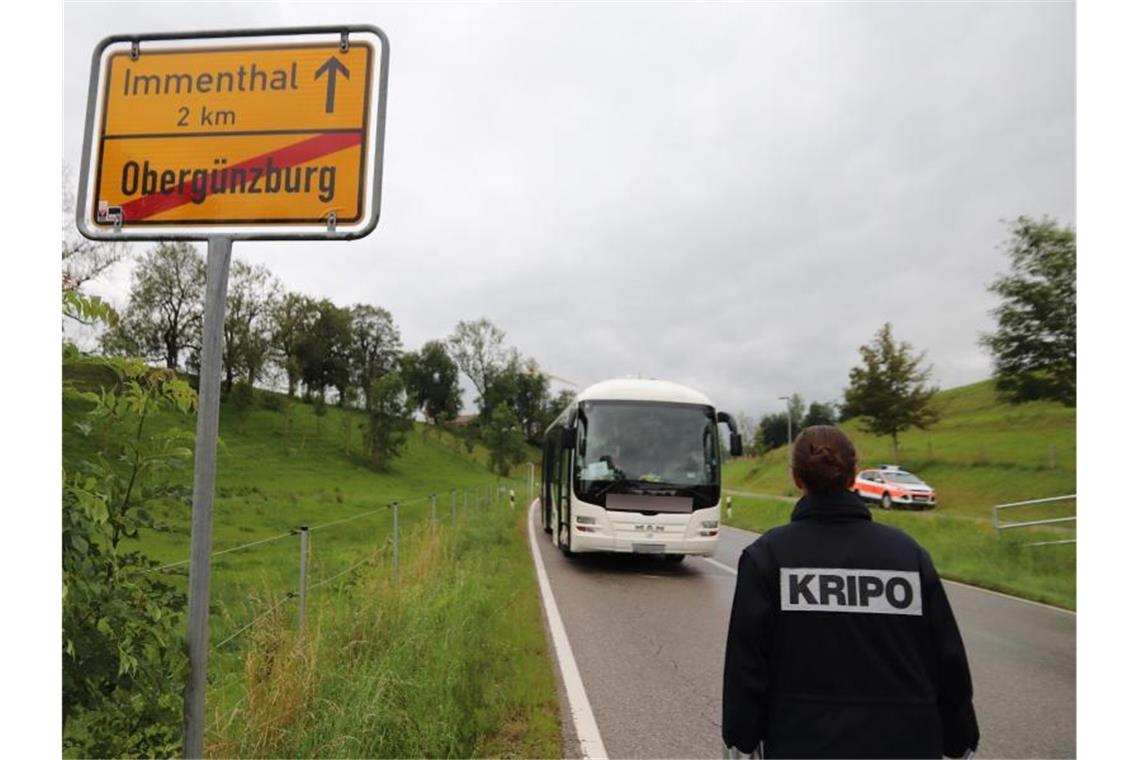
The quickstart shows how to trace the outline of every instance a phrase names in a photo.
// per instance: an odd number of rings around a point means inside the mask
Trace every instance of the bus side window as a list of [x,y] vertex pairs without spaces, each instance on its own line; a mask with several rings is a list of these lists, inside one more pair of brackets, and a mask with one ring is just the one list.
[[552,440],[548,439],[545,443],[543,461],[543,491],[544,505],[547,509],[553,506],[552,491],[553,468],[554,460],[553,456],[554,448]]
[[546,474],[547,470],[547,445],[544,440],[543,446],[540,473],[540,486],[542,497],[542,502],[544,509],[548,504],[546,496],[548,479]]
[[560,463],[559,492],[560,503],[568,502],[571,485],[572,449],[564,449],[559,459]]

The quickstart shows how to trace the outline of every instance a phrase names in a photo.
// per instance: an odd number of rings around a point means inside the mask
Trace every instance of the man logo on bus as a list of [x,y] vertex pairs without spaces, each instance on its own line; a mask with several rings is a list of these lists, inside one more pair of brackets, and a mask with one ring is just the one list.
[[837,612],[883,614],[922,615],[921,585],[918,572],[836,568],[781,568],[781,609],[785,611],[816,612]]

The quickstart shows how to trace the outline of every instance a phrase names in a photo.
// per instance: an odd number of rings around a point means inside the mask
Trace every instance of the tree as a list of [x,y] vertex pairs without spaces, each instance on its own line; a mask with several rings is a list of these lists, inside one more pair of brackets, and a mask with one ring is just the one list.
[[408,392],[417,408],[423,410],[426,417],[434,424],[455,418],[462,407],[462,394],[458,380],[459,368],[448,354],[445,344],[440,341],[429,341],[419,351],[406,354],[403,360],[403,373]]
[[562,389],[559,393],[552,397],[548,395],[545,403],[541,421],[539,425],[540,432],[544,432],[575,398],[576,394],[573,390],[567,389]]
[[743,447],[745,451],[751,453],[753,450],[754,438],[757,428],[756,422],[753,418],[742,411],[738,411],[735,416]]
[[287,396],[292,399],[302,378],[302,358],[305,340],[317,317],[317,302],[307,296],[294,292],[289,292],[278,300],[270,315],[272,324],[271,343],[277,363],[285,373],[287,381]]
[[337,306],[326,298],[316,302],[314,317],[307,330],[301,339],[300,352],[300,366],[301,378],[305,385],[306,395],[322,394],[330,387],[337,388],[342,406],[350,379],[350,357],[352,337],[352,316],[350,310]]
[[481,424],[487,424],[498,404],[506,404],[514,414],[520,425],[526,439],[536,444],[541,441],[546,408],[549,400],[549,380],[539,369],[537,362],[532,358],[523,360],[516,349],[511,349],[502,365],[491,369],[488,373],[485,390],[479,401]]
[[788,441],[788,416],[786,412],[775,414],[769,414],[762,417],[755,435],[757,439],[755,443],[758,452],[763,452],[786,445]]
[[[400,365],[401,337],[390,313],[383,308],[357,303],[350,311],[349,326],[350,341],[348,351],[350,374],[353,384],[358,388],[368,408],[368,396],[376,380],[398,369]],[[342,393],[342,407],[347,399]]]
[[490,463],[492,470],[501,476],[508,476],[511,468],[526,459],[526,442],[522,426],[518,418],[506,403],[499,403],[494,409],[483,429],[483,440],[490,453]]
[[1004,300],[992,313],[999,323],[996,332],[983,335],[979,342],[992,353],[998,393],[1015,404],[1037,399],[1052,399],[1073,407],[1076,402],[1076,255],[1075,232],[1071,227],[1062,227],[1047,217],[1039,222],[1023,215],[1012,226],[1012,238],[1007,242],[1012,271],[993,282],[988,289]]
[[787,403],[788,408],[790,412],[792,423],[792,440],[801,431],[804,426],[803,422],[805,411],[804,399],[797,393],[793,393]]
[[408,401],[403,383],[398,373],[393,372],[373,381],[367,397],[367,415],[368,421],[365,437],[365,450],[373,467],[382,470],[400,451],[413,424],[411,416],[412,408]]
[[[71,171],[65,168],[63,175],[62,266],[63,290],[80,291],[89,282],[98,278],[123,259],[127,249],[123,243],[115,241],[96,241],[87,239],[78,233],[75,226],[73,180]],[[64,316],[85,324],[94,324],[92,320],[65,305]]]
[[508,359],[508,352],[504,345],[505,333],[485,318],[470,322],[460,321],[447,341],[452,358],[471,381],[480,397],[485,394],[490,374],[495,370],[502,367]]
[[184,352],[196,350],[201,338],[201,323],[205,285],[205,265],[201,257],[190,244],[178,242],[160,243],[140,258],[133,273],[128,305],[118,324],[103,335],[104,350],[110,353],[164,361],[167,369],[178,369]]
[[264,265],[253,266],[238,260],[234,263],[228,287],[226,312],[223,330],[223,352],[222,361],[226,394],[233,390],[235,379],[242,378],[251,389],[263,373],[270,349],[272,325],[271,316],[281,290],[281,284]]
[[766,448],[763,441],[763,432],[759,423],[755,423],[751,428],[748,438],[748,443],[745,449],[746,454],[751,457],[755,457],[759,456],[765,452]]
[[517,393],[514,399],[513,407],[519,419],[525,438],[534,445],[541,445],[545,424],[544,411],[549,401],[549,378],[542,373],[536,360],[529,357],[524,363],[517,380]]
[[836,425],[836,414],[833,405],[829,403],[813,402],[810,405],[806,414],[802,421],[802,428],[818,425]]
[[939,414],[931,403],[938,389],[926,385],[933,369],[920,367],[925,358],[925,353],[915,354],[909,343],[894,341],[890,323],[886,323],[876,334],[871,343],[860,347],[863,365],[852,368],[849,374],[850,385],[845,391],[845,412],[848,417],[863,417],[861,428],[876,435],[890,435],[895,456],[898,452],[898,434],[912,427],[925,429],[938,420]]

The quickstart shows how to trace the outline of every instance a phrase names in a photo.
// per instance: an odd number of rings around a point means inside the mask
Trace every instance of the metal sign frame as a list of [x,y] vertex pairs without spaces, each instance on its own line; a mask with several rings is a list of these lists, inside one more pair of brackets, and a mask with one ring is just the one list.
[[[348,240],[361,238],[371,233],[379,223],[388,84],[389,42],[385,32],[373,25],[330,25],[256,29],[214,30],[192,32],[115,35],[103,39],[93,51],[75,217],[78,230],[88,239],[112,241],[205,241],[223,236],[231,240]],[[364,187],[366,194],[362,201],[365,213],[364,222],[338,228],[334,220],[321,225],[282,224],[260,228],[238,224],[211,228],[178,222],[162,226],[132,227],[128,225],[108,230],[92,224],[91,189],[95,180],[94,174],[96,117],[102,113],[102,103],[105,57],[112,48],[128,46],[132,54],[146,55],[145,43],[167,43],[184,41],[237,40],[242,39],[257,40],[271,37],[296,38],[328,37],[327,41],[351,45],[353,34],[374,36],[378,45],[378,73],[375,84],[375,124],[368,135],[374,142],[372,156],[365,155],[365,173],[371,167],[372,181]]]

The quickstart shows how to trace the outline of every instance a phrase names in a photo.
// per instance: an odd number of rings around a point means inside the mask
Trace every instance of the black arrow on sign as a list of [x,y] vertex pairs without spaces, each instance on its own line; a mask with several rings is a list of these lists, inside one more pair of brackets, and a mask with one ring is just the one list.
[[314,79],[319,79],[323,75],[327,73],[327,79],[325,113],[331,113],[334,111],[336,80],[336,76],[338,72],[342,74],[347,78],[350,78],[349,70],[334,56],[330,56],[330,58],[320,67],[316,71]]

